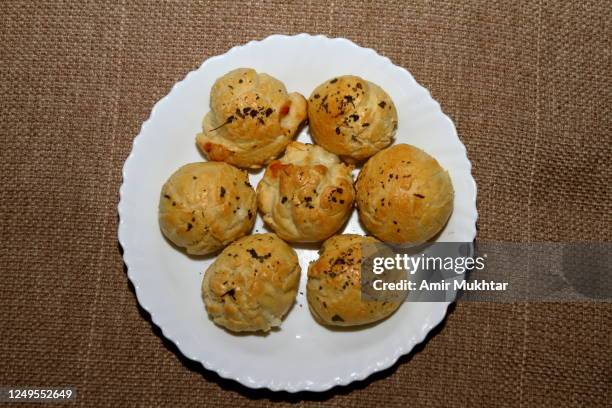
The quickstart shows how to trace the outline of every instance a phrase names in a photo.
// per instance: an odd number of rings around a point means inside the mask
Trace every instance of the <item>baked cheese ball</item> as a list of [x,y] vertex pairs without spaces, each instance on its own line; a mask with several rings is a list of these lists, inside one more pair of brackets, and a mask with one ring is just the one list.
[[330,237],[342,227],[349,217],[353,207],[354,195],[353,181],[350,167],[341,162],[337,156],[316,145],[293,142],[287,148],[285,155],[279,160],[275,160],[269,164],[262,179],[257,187],[258,206],[263,215],[264,221],[283,239],[290,242],[318,242]]
[[441,231],[449,219],[453,208],[454,192],[450,177],[434,158],[422,150],[407,144],[398,144],[383,150],[368,160],[356,180],[356,203],[361,221],[370,233],[385,242],[400,244],[409,243],[422,243],[428,241]]
[[371,323],[384,319],[395,311],[402,302],[403,297],[395,297],[385,300],[362,300],[361,275],[362,245],[380,243],[374,237],[347,234],[345,235],[336,235],[324,242],[318,260],[310,264],[308,269],[307,296],[310,310],[316,320],[325,325],[340,326],[353,326]]
[[199,255],[210,254],[224,247],[233,241],[249,233],[255,222],[257,208],[255,192],[249,183],[246,171],[238,169],[226,163],[218,162],[202,162],[188,164],[178,169],[166,182],[162,187],[159,204],[159,223],[162,232],[170,241],[179,247],[185,248],[188,254]]
[[264,73],[257,73],[254,69],[242,68],[231,71],[218,79],[212,87],[210,99],[210,111],[204,118],[201,132],[196,137],[196,143],[209,160],[223,161],[242,168],[260,168],[283,152],[296,133],[301,124],[307,118],[307,103],[304,97],[298,93],[288,93],[282,82]]
[[295,301],[299,283],[301,270],[296,253],[292,248],[274,234],[268,233],[247,236],[233,243],[223,250],[206,272],[202,284],[202,294],[207,312],[215,323],[231,331],[240,332],[268,331],[280,325],[283,317],[289,310]]
[[397,127],[397,114],[395,106],[389,95],[377,85],[359,77],[346,75],[334,78],[323,83],[314,90],[309,98],[308,109],[310,132],[315,142],[348,162],[353,163],[362,161],[388,146],[392,143]]

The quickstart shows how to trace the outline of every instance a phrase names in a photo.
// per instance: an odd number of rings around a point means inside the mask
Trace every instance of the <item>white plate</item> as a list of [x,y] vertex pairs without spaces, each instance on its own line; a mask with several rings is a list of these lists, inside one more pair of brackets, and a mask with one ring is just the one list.
[[[284,82],[289,91],[297,91],[307,96],[321,82],[338,75],[355,74],[378,84],[389,93],[397,107],[399,121],[396,142],[416,145],[435,157],[449,171],[455,191],[454,211],[448,225],[439,237],[440,241],[470,242],[475,238],[476,206],[476,190],[465,148],[458,138],[453,124],[426,90],[415,81],[410,73],[370,49],[362,48],[347,40],[302,34],[292,37],[276,35],[233,48],[225,54],[211,58],[173,87],[170,93],[156,104],[134,141],[132,151],[124,165],[119,207],[119,240],[124,250],[124,260],[141,306],[149,312],[152,320],[185,356],[226,378],[234,379],[248,387],[294,392],[303,390],[320,391],[366,378],[374,372],[387,368],[425,339],[428,332],[443,320],[449,303],[405,303],[391,318],[367,329],[347,331],[330,330],[316,323],[309,312],[304,294],[307,265],[318,256],[315,250],[296,248],[302,268],[302,279],[297,302],[284,321],[280,330],[267,335],[232,335],[216,326],[207,317],[200,294],[202,274],[213,260],[190,257],[170,246],[160,232],[157,219],[157,208],[160,189],[165,180],[182,164],[203,160],[195,145],[194,138],[200,130],[202,116],[209,110],[209,91],[216,79],[234,68],[249,67],[270,74]],[[364,233],[354,212],[344,233]],[[256,185],[261,176],[261,172],[251,175],[251,184]],[[299,136],[300,141],[310,141],[307,128]],[[262,232],[262,219],[258,217],[255,229]]]

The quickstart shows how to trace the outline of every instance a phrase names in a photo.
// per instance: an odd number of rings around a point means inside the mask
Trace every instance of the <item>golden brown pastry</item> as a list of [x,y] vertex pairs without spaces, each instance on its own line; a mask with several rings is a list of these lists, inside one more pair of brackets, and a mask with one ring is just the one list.
[[274,234],[269,233],[246,236],[226,247],[206,272],[202,284],[202,294],[207,311],[214,322],[232,331],[268,331],[272,328],[280,325],[283,317],[294,303],[299,283],[301,270],[296,253],[292,248]]
[[330,237],[346,222],[352,210],[354,198],[354,192],[351,168],[340,161],[337,156],[315,145],[292,142],[287,148],[285,155],[279,160],[275,160],[269,164],[262,179],[257,187],[258,206],[266,223],[284,240],[292,242],[318,242]]
[[368,160],[358,177],[356,184],[356,202],[360,218],[367,230],[383,241],[394,243],[422,243],[434,237],[444,226],[448,220],[453,208],[454,191],[449,175],[438,163],[435,159],[423,151],[413,146],[405,144],[398,144],[383,150]]
[[318,260],[310,264],[308,270],[307,297],[310,309],[314,317],[322,324],[341,326],[351,326],[371,323],[383,319],[393,313],[400,305],[403,297],[396,297],[392,300],[362,300],[361,277],[362,245],[380,243],[375,238],[366,236],[348,234],[346,235],[336,235],[324,242]]
[[338,155],[344,160],[352,163],[364,160],[391,144],[397,128],[397,114],[395,106],[389,95],[381,88],[375,84],[356,76],[341,76],[325,82],[317,87],[312,93],[309,99],[308,109],[310,132],[315,142],[331,152]]
[[227,162],[242,168],[260,168],[283,152],[286,146],[295,135],[301,123],[307,118],[307,103],[304,97],[298,93],[288,93],[282,82],[264,73],[257,73],[254,69],[241,68],[232,71],[218,79],[212,87],[210,99],[210,111],[203,120],[203,131],[196,136],[196,141],[201,150],[210,160]]
[[228,164],[220,162],[201,162],[188,164],[178,169],[167,181],[162,188],[159,205],[159,224],[164,235],[177,246],[186,248],[188,254],[203,255],[213,253],[246,234],[252,229],[256,216],[256,195],[249,183],[247,173]]

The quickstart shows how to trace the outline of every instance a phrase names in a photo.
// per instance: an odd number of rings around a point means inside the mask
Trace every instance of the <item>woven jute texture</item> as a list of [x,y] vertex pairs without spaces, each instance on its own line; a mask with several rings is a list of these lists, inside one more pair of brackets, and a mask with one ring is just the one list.
[[88,406],[240,406],[324,403],[334,406],[434,407],[609,406],[612,399],[612,307],[611,303],[519,304],[458,303],[426,342],[392,368],[359,383],[320,394],[290,394],[248,390],[183,358],[139,308],[125,271],[117,238],[117,206],[122,167],[134,137],[153,106],[174,84],[206,59],[237,45],[275,33],[321,33],[333,37],[345,37],[377,51],[410,70],[453,119],[466,146],[478,186],[479,240],[512,241],[612,241],[612,112],[612,6],[605,0],[566,2],[443,1],[383,3],[326,1],[216,2],[9,2],[0,2],[1,171],[0,224],[0,385],[75,386],[80,404]]

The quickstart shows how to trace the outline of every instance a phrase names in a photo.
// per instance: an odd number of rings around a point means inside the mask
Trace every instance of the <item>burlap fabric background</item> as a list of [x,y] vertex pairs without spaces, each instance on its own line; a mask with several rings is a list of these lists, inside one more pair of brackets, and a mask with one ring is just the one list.
[[455,122],[472,161],[478,186],[479,240],[542,241],[612,241],[611,115],[612,97],[612,10],[607,1],[547,2],[458,1],[364,4],[334,1],[311,3],[285,1],[267,2],[206,2],[187,5],[177,2],[1,2],[0,7],[1,57],[1,179],[0,385],[72,385],[78,389],[80,404],[91,406],[270,405],[274,402],[328,403],[334,406],[561,406],[610,406],[612,395],[612,304],[458,304],[428,342],[392,368],[357,384],[326,393],[291,395],[249,390],[201,369],[178,354],[138,307],[124,269],[116,237],[118,192],[122,166],[134,138],[154,103],[201,61],[239,44],[275,33],[307,32],[346,37],[382,53],[409,70],[429,90]]

